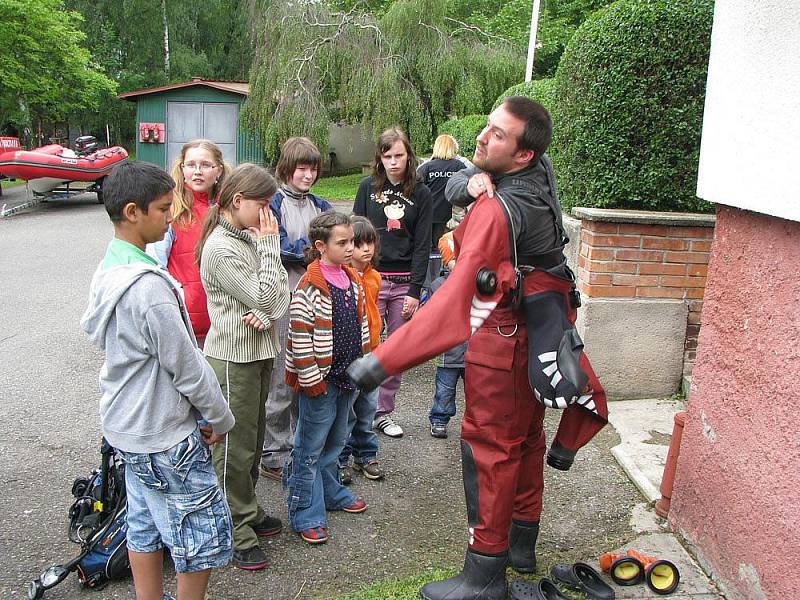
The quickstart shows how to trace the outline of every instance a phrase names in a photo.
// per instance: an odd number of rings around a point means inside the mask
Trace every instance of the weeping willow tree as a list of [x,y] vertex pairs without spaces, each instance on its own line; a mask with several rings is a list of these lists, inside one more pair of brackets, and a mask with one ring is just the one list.
[[250,93],[243,115],[245,125],[264,140],[268,160],[275,160],[279,143],[292,135],[307,135],[323,148],[327,145],[329,122],[362,123],[372,136],[389,125],[398,124],[407,131],[417,151],[429,149],[440,123],[449,117],[488,112],[498,94],[521,78],[525,58],[503,39],[450,17],[447,0],[396,0],[378,17],[365,11],[366,3],[356,3],[346,10],[335,10],[343,3],[267,0],[253,0],[251,4],[256,31],[256,51],[250,77]]

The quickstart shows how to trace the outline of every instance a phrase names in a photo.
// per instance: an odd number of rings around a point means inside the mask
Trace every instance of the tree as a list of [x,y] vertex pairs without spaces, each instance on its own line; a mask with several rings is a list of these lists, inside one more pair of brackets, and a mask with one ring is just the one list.
[[116,88],[115,83],[103,74],[93,61],[90,52],[84,45],[86,37],[79,29],[82,18],[78,13],[65,10],[62,0],[4,0],[0,5],[0,67],[0,124],[12,124],[18,128],[31,127],[44,121],[60,121],[73,112],[97,107],[103,94],[113,94]]
[[245,121],[266,143],[268,158],[275,159],[279,142],[292,135],[307,135],[323,146],[327,143],[327,124],[339,120],[366,125],[372,134],[395,123],[407,130],[416,149],[429,149],[438,127],[449,116],[487,112],[500,92],[518,79],[524,68],[524,56],[500,38],[453,17],[449,0],[398,0],[390,3],[374,0],[370,3],[383,11],[377,15],[363,12],[361,2],[320,3],[312,2],[287,3],[276,0],[262,0],[254,3],[254,15],[259,25],[255,57],[250,78],[250,96],[245,105]]
[[[149,0],[65,0],[68,7],[82,13],[86,17],[81,26],[97,61],[106,75],[118,83],[119,90],[123,92],[188,80],[194,76],[227,80],[246,80],[252,54],[246,0],[207,0],[200,5],[194,0],[172,0],[161,2]],[[113,142],[130,147],[134,142],[135,104],[117,99],[115,94],[106,94],[96,111],[83,111],[72,116],[86,130],[103,134],[107,123],[111,126]]]
[[[609,4],[614,0],[544,0],[541,5],[536,43],[537,45],[534,66],[534,78],[550,77],[554,74],[560,58],[568,42],[581,23],[598,8]],[[495,35],[502,36],[521,51],[526,53],[528,44],[532,5],[532,0],[488,0],[478,3],[473,0],[454,0],[456,11],[461,19]]]

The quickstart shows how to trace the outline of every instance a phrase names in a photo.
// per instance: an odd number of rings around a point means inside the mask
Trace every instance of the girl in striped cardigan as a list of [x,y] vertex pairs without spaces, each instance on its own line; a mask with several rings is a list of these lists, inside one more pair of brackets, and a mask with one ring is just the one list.
[[292,296],[288,337],[286,345],[286,383],[299,392],[299,414],[294,446],[285,473],[288,509],[291,526],[307,543],[320,544],[328,540],[326,511],[341,510],[351,513],[362,513],[368,507],[362,498],[354,496],[340,481],[338,474],[338,457],[344,446],[348,432],[348,416],[357,394],[356,387],[344,372],[354,360],[369,352],[370,338],[363,291],[358,275],[349,265],[353,252],[353,229],[348,216],[328,210],[310,221],[308,257],[313,259]]

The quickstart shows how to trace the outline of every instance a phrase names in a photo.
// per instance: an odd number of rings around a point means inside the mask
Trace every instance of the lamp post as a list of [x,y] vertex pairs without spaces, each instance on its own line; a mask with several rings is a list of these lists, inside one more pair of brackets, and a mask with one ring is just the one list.
[[535,47],[538,24],[538,19],[540,8],[540,0],[533,0],[533,4],[532,11],[528,50],[525,77],[525,82],[531,81]]

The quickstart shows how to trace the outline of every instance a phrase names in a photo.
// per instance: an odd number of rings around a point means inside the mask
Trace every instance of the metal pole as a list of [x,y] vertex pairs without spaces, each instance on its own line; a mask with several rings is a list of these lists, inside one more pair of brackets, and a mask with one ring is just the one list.
[[531,82],[537,31],[540,6],[540,0],[534,0],[533,3],[528,50],[525,77],[525,82]]

